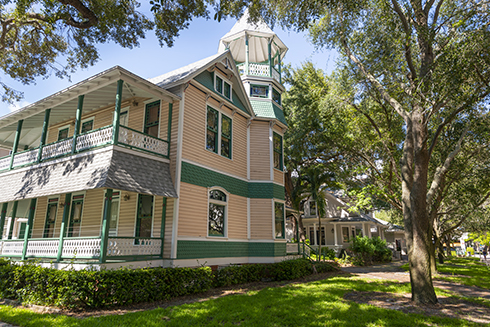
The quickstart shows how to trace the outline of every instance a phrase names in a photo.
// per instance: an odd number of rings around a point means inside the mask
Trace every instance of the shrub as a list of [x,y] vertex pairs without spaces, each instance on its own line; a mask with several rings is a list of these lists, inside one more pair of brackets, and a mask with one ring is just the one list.
[[328,260],[334,260],[335,256],[336,258],[336,254],[335,250],[324,247],[324,248],[321,249],[322,255],[323,256]]
[[352,262],[356,265],[362,266],[371,264],[374,262],[387,262],[391,261],[392,253],[390,249],[386,245],[386,241],[382,240],[378,237],[371,238],[365,237],[357,236],[350,240],[352,242],[349,248],[353,253]]
[[466,250],[466,254],[470,256],[473,256],[475,251],[474,252],[474,248],[470,247],[469,246]]
[[339,270],[340,268],[339,264],[335,261],[331,261],[333,262],[322,262],[314,263],[314,266],[317,272],[318,273],[322,273],[334,271]]

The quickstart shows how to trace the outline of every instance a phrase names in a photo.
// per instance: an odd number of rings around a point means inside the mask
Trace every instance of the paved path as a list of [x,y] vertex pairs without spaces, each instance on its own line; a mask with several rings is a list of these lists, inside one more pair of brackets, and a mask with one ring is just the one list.
[[[407,261],[397,261],[389,263],[376,265],[365,267],[342,267],[342,271],[348,272],[363,277],[368,278],[391,279],[397,280],[401,282],[410,282],[410,277],[408,272],[404,271],[401,267]],[[490,300],[490,290],[472,286],[468,286],[447,282],[446,281],[432,280],[435,287],[455,293],[465,297],[480,297]]]

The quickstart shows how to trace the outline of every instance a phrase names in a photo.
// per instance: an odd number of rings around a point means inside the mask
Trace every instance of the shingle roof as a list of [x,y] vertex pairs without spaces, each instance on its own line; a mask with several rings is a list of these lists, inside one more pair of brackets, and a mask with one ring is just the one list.
[[274,118],[278,120],[284,124],[287,125],[285,117],[283,112],[280,108],[269,101],[264,101],[250,100],[250,102],[255,113],[257,117],[270,118]]
[[219,53],[203,59],[190,64],[167,73],[147,80],[163,88],[168,85],[176,82],[182,80],[184,80],[189,77],[194,73],[198,71],[205,66],[219,57],[223,55],[223,53]]
[[15,170],[0,175],[0,185],[8,186],[0,188],[0,202],[8,202],[23,199],[27,199],[50,195],[81,191],[104,187],[168,197],[177,197],[171,178],[168,163],[150,159],[142,156],[126,153],[110,147],[77,155],[68,160],[64,158],[51,161],[23,169]]

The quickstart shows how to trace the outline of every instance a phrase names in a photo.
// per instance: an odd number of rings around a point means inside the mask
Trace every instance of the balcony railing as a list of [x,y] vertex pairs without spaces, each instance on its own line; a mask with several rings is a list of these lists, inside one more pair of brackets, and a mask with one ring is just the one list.
[[[271,77],[278,81],[279,82],[281,82],[280,75],[280,74],[273,66],[271,70],[271,68],[269,64],[265,64],[249,62],[248,73],[248,75],[257,76],[267,77]],[[245,75],[246,73],[246,64],[244,63],[239,63],[241,64],[237,64],[237,66],[241,75]]]
[[[107,260],[114,260],[131,259],[138,260],[138,258],[158,257],[162,257],[162,239],[158,238],[116,237],[109,237],[106,255]],[[101,237],[72,237],[63,239],[61,258],[66,260],[89,259],[99,259],[101,252]],[[26,258],[57,259],[58,255],[60,240],[56,238],[48,239],[30,239],[27,241]],[[22,258],[24,244],[24,240],[0,240],[0,257]]]
[[[140,150],[168,158],[169,154],[169,145],[168,141],[151,136],[124,126],[120,126],[119,131],[119,140],[117,144],[122,146]],[[74,153],[78,153],[111,144],[113,139],[113,126],[109,125],[101,128],[77,135],[75,145],[75,149]],[[73,136],[66,139],[52,143],[43,146],[40,160],[44,161],[72,154],[73,142]],[[38,160],[39,147],[16,153],[13,160],[12,168],[35,164]],[[0,158],[0,170],[10,169],[11,155]]]

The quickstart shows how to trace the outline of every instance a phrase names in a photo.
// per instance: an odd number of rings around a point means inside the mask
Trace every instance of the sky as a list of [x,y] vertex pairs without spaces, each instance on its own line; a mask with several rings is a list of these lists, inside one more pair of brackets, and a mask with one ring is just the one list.
[[[71,81],[67,79],[61,79],[53,75],[37,79],[36,84],[26,85],[19,83],[0,73],[0,81],[24,93],[24,99],[12,105],[0,101],[0,117],[4,115],[35,102],[116,65],[120,66],[144,78],[152,78],[202,59],[217,53],[220,38],[232,28],[237,20],[229,18],[220,22],[200,18],[192,21],[188,29],[181,31],[180,36],[176,39],[172,48],[160,47],[158,41],[152,32],[148,33],[147,38],[140,41],[140,47],[131,49],[126,49],[114,44],[103,44],[98,46],[100,53],[100,59],[95,65],[85,69],[80,69],[71,75]],[[329,73],[334,67],[336,58],[336,52],[327,50],[318,51],[309,43],[307,34],[284,30],[275,26],[274,31],[289,49],[283,61],[286,64],[290,63],[293,67],[300,67],[303,62],[310,60],[319,68]]]

